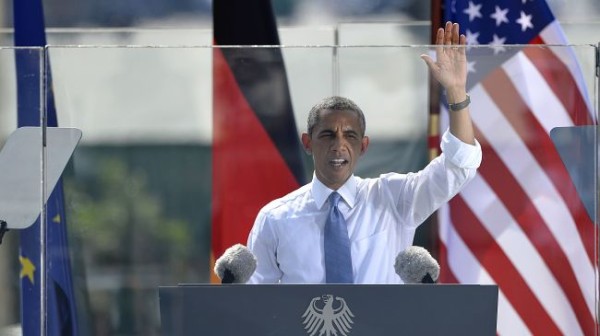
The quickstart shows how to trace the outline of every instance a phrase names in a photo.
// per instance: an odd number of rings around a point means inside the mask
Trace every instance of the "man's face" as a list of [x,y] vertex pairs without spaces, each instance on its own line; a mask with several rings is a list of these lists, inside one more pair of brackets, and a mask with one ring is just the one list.
[[367,150],[369,139],[365,136],[361,136],[360,124],[358,116],[356,112],[344,110],[325,110],[320,113],[319,123],[314,128],[311,137],[307,133],[302,134],[302,142],[307,153],[312,154],[315,168],[315,173],[318,179],[329,188],[335,190],[342,186],[353,173],[356,164],[359,158]]

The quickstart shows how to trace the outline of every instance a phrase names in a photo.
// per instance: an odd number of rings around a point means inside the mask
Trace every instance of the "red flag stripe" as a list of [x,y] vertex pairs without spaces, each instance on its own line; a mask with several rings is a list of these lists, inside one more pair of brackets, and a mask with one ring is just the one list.
[[563,334],[554,321],[548,314],[534,295],[526,282],[507,257],[501,247],[495,242],[494,238],[484,229],[479,221],[464,202],[462,197],[455,197],[449,202],[452,209],[451,219],[457,232],[481,264],[495,281],[500,285],[507,299],[522,318],[530,331],[537,335],[559,335]]
[[456,277],[449,265],[448,253],[445,244],[440,240],[438,249],[439,253],[440,272],[439,279],[438,278],[439,283],[454,284],[458,284],[459,282]]
[[510,79],[505,72],[499,69],[481,83],[511,126],[525,145],[552,182],[570,213],[577,228],[580,238],[584,245],[588,257],[593,265],[595,259],[594,255],[595,245],[595,229],[565,167],[548,134],[540,124],[523,100]]

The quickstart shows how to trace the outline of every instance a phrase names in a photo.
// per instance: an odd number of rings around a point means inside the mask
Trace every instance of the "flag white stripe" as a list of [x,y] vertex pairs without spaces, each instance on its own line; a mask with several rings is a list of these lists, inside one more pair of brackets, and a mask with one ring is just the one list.
[[502,290],[499,290],[498,301],[497,330],[499,335],[532,335],[528,328],[523,322],[518,314],[510,304],[506,298]]
[[572,217],[562,198],[548,178],[544,170],[540,167],[527,148],[521,141],[518,135],[504,117],[501,111],[492,103],[492,99],[481,86],[477,85],[471,92],[478,98],[473,104],[473,109],[480,111],[486,111],[486,113],[474,113],[472,117],[474,122],[488,140],[489,143],[517,181],[523,188],[557,241],[572,266],[579,285],[582,289],[586,303],[591,312],[594,313],[594,291],[595,275],[593,266],[589,260]]
[[[446,247],[451,246],[451,250],[447,248],[448,265],[455,275],[460,283],[471,284],[495,284],[492,278],[481,266],[470,250],[465,244],[461,237],[456,232],[449,216],[449,206],[445,205],[439,210],[440,222],[440,238]],[[531,335],[531,333],[519,315],[514,309],[500,289],[498,299],[498,307],[497,330],[500,335]]]
[[502,67],[517,90],[524,101],[548,134],[552,128],[560,126],[573,126],[572,120],[562,103],[556,96],[546,81],[532,62],[523,53],[519,53],[504,63]]
[[545,309],[564,334],[572,333],[576,330],[583,333],[574,312],[564,292],[527,236],[505,207],[494,191],[481,176],[477,175],[461,193],[462,198],[484,227],[495,239],[516,270],[523,278],[540,303]]

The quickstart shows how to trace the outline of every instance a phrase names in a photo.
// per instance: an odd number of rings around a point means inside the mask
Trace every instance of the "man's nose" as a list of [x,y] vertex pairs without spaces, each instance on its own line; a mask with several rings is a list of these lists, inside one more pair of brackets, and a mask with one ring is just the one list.
[[345,148],[346,140],[343,135],[344,134],[337,134],[334,138],[333,140],[332,147],[333,150],[339,150],[343,148]]

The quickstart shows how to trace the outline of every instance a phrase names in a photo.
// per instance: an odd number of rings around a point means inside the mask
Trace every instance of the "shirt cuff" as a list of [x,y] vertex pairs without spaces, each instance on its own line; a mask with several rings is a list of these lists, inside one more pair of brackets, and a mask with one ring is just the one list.
[[479,142],[475,139],[475,145],[465,143],[456,137],[447,129],[442,136],[441,147],[442,151],[447,159],[455,165],[461,168],[465,168],[474,169],[480,166],[482,158],[482,151]]

